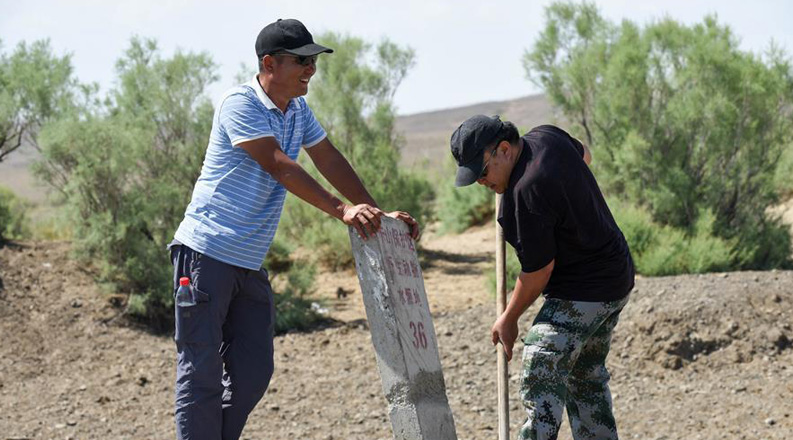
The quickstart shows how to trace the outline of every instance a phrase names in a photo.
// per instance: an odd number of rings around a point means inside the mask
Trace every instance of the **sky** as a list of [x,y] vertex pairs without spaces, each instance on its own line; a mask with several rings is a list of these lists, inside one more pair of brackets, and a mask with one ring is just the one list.
[[[19,42],[49,38],[56,54],[71,54],[76,74],[82,82],[97,82],[104,92],[114,86],[115,62],[129,45],[132,35],[156,39],[165,57],[177,50],[208,52],[218,65],[219,80],[207,92],[214,102],[231,86],[242,62],[255,69],[254,44],[256,36],[262,27],[279,18],[296,18],[302,21],[314,35],[327,31],[341,32],[375,43],[385,38],[416,51],[416,63],[394,96],[399,114],[408,114],[497,100],[511,99],[542,92],[527,79],[521,61],[523,53],[531,48],[544,26],[544,9],[551,1],[416,0],[384,1],[336,0],[229,1],[147,0],[124,1],[88,0],[0,0],[0,37],[6,54]],[[741,49],[757,52],[765,51],[773,40],[793,54],[793,2],[786,0],[667,0],[660,2],[625,0],[602,0],[595,2],[607,19],[618,22],[624,19],[644,23],[667,16],[687,24],[699,23],[706,14],[716,13],[721,23],[728,24],[741,39]]]

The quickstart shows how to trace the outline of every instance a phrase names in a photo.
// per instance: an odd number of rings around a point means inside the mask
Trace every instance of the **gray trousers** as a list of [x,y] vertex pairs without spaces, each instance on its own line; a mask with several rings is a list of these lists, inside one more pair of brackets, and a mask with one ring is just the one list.
[[174,295],[180,277],[189,276],[197,304],[191,307],[175,307],[175,339],[177,351],[177,363],[175,397],[175,415],[177,440],[237,440],[240,436],[248,416],[266,391],[273,372],[273,341],[275,314],[273,293],[265,270],[254,271],[226,264],[194,251],[185,245],[171,245],[171,259],[174,266]]

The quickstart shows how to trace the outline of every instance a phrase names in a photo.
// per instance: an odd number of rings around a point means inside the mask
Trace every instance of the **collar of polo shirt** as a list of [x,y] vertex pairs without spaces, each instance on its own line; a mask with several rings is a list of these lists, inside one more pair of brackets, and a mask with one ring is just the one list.
[[[259,83],[257,75],[254,76],[249,85],[253,88],[256,93],[258,97],[267,109],[270,110],[277,109],[277,107],[272,101],[263,89]],[[300,100],[296,98],[292,98],[287,108],[293,104],[297,109],[301,109]]]

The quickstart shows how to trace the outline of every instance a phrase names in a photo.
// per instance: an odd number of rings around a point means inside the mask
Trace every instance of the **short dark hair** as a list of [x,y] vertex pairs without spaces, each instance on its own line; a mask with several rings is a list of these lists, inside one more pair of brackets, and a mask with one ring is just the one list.
[[514,124],[509,121],[502,121],[502,125],[496,136],[496,141],[491,145],[495,146],[505,140],[514,145],[519,141],[520,137],[518,130]]
[[258,69],[259,73],[264,73],[264,69],[263,60],[265,56],[269,55],[273,57],[276,61],[276,62],[280,63],[279,59],[273,55],[276,55],[274,54],[267,54],[260,57],[257,59],[258,63]]

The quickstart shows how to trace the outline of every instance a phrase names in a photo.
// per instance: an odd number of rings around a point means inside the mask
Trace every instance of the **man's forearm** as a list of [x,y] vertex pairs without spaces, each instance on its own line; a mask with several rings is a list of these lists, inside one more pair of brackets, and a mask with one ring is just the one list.
[[375,201],[368,192],[348,161],[330,141],[327,137],[316,145],[306,150],[312,161],[320,172],[328,181],[333,187],[337,189],[340,193],[354,204],[366,204],[374,207],[378,207]]
[[296,162],[285,161],[278,164],[278,166],[271,174],[274,178],[286,188],[289,192],[294,194],[301,199],[334,217],[341,220],[343,218],[345,205],[342,201],[329,192],[324,188]]
[[375,207],[378,207],[377,203],[368,192],[350,164],[346,159],[340,156],[331,164],[326,164],[320,171],[330,184],[349,200],[354,204],[368,204]]
[[553,269],[554,261],[552,260],[547,266],[534,272],[528,273],[522,272],[516,280],[516,284],[509,302],[504,312],[510,320],[517,321],[522,314],[535,302],[547,284]]

